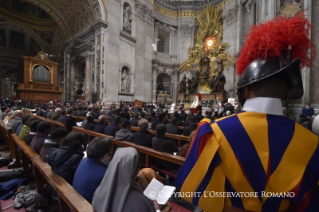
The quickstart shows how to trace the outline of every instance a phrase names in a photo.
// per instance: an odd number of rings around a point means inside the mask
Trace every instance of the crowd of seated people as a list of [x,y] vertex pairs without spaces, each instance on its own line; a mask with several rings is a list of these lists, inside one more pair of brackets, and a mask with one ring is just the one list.
[[[75,116],[80,116],[85,117],[81,124],[84,129],[112,136],[117,140],[122,141],[127,141],[159,151],[186,157],[192,138],[201,119],[206,118],[214,119],[210,110],[203,117],[201,110],[196,114],[187,114],[183,109],[180,113],[176,111],[170,115],[167,111],[137,108],[130,110],[126,108],[106,108],[102,109],[86,108],[85,107],[73,109],[73,107],[62,108],[53,106],[38,110],[37,114],[52,120],[59,121],[66,124],[67,130],[63,128],[58,128],[54,130],[50,122],[35,119],[31,116],[25,115],[18,110],[12,113],[11,124],[18,126],[16,132],[20,128],[20,138],[26,142],[34,151],[38,153],[43,161],[48,163],[51,167],[52,171],[64,178],[69,183],[88,201],[95,207],[103,201],[102,207],[108,208],[120,198],[125,197],[125,201],[121,203],[124,211],[130,211],[136,207],[141,207],[137,211],[144,211],[145,207],[153,211],[158,206],[154,207],[153,203],[149,205],[149,200],[143,195],[142,191],[135,181],[141,163],[145,163],[146,159],[144,154],[140,154],[138,165],[136,165],[135,157],[139,155],[135,149],[125,148],[119,148],[110,163],[111,148],[112,144],[111,139],[104,137],[99,137],[95,138],[88,144],[87,137],[82,133],[72,130],[73,126],[77,126]],[[130,189],[120,197],[115,194],[109,199],[109,192],[114,192],[114,186],[106,188],[109,183],[113,184],[112,180],[119,180],[128,176],[123,173],[119,175],[117,168],[127,166],[127,164],[118,164],[123,160],[127,161],[128,157],[133,164],[130,164],[131,169],[136,167],[136,171],[130,175],[133,178],[127,179],[127,185]],[[180,166],[160,159],[156,159],[156,164],[158,168],[167,170],[176,174]],[[177,141],[166,137],[166,133],[189,136],[189,142],[178,148]],[[130,203],[134,196],[139,202],[138,206],[131,206]],[[139,131],[135,132],[131,131],[132,126],[138,126]],[[52,198],[56,199],[57,195],[53,189]],[[155,136],[150,132],[150,128],[155,130]],[[189,125],[184,127],[183,126],[188,119]],[[83,159],[85,147],[87,156]],[[145,119],[149,115],[149,119]]]

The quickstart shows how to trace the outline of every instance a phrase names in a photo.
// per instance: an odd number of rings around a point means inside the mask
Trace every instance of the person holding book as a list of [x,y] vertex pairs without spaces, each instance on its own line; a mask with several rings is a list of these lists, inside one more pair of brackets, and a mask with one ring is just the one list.
[[137,150],[131,147],[125,148],[118,148],[115,153],[113,158],[108,167],[108,168],[100,185],[97,189],[93,198],[92,205],[95,211],[100,212],[129,212],[133,211],[146,212],[154,212],[160,209],[157,203],[154,205],[143,193],[141,186],[137,181],[137,176],[139,172],[140,166],[139,155]]

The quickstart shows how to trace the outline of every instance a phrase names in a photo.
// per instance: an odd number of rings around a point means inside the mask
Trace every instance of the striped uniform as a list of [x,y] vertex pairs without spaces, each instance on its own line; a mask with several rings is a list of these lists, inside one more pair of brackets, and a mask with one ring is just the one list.
[[[176,179],[176,185],[183,192],[196,192],[201,195],[183,195],[185,199],[208,212],[213,211],[223,211],[224,204],[250,211],[280,211],[292,207],[298,211],[319,211],[319,194],[318,190],[319,170],[319,156],[318,137],[314,134],[291,119],[281,116],[262,113],[243,112],[213,121],[205,118],[200,122],[190,148],[185,162],[178,173]],[[216,192],[233,192],[239,194],[243,192],[256,192],[257,196],[246,197],[241,195],[228,195]],[[281,195],[276,192],[295,192],[288,196],[278,198],[270,195]]]

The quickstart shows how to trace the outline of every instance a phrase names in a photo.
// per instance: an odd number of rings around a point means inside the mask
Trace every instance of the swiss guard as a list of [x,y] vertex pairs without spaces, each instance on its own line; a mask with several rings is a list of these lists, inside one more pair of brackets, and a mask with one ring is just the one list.
[[257,26],[253,26],[246,38],[245,44],[241,52],[236,65],[237,73],[240,77],[237,86],[231,90],[238,90],[239,101],[243,104],[243,112],[212,121],[204,118],[199,124],[189,149],[187,157],[176,178],[176,186],[180,188],[183,198],[207,212],[248,211],[319,211],[319,191],[318,187],[319,175],[319,156],[318,137],[310,131],[289,118],[283,115],[281,100],[286,98],[295,99],[302,97],[304,92],[301,74],[301,67],[312,67],[312,61],[309,57],[310,53],[315,55],[314,46],[309,39],[311,25],[302,13],[292,18],[280,17]]

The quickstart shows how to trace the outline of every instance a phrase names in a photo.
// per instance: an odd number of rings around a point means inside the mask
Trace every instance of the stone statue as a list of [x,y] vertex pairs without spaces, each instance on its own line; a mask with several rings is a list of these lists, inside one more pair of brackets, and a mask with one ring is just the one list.
[[164,89],[163,82],[161,81],[156,82],[158,83],[157,89],[157,93],[159,93],[159,91],[163,91]]
[[222,72],[223,72],[222,61],[223,60],[220,59],[216,60],[217,66],[216,70],[218,74],[216,78],[216,76],[213,76],[212,80],[210,82],[210,86],[212,90],[211,94],[212,93],[217,92],[223,92],[224,90],[224,86],[226,82],[226,78]]
[[123,26],[128,29],[131,29],[131,22],[132,18],[130,16],[130,11],[129,13],[130,8],[129,6],[125,6],[123,12]]
[[186,87],[187,89],[186,85],[187,81],[186,80],[186,76],[184,73],[183,78],[179,84],[180,88],[178,92],[181,93],[186,93]]
[[198,85],[198,72],[195,72],[193,76],[192,75],[192,79],[188,79],[188,86],[187,88],[190,94],[192,94],[196,92],[196,89]]
[[75,93],[77,93],[77,90],[80,90],[80,82],[76,80],[75,81],[75,86],[74,84]]
[[127,90],[128,83],[129,79],[127,75],[126,70],[123,70],[122,76],[121,78],[122,82],[121,87],[122,92],[126,92]]

